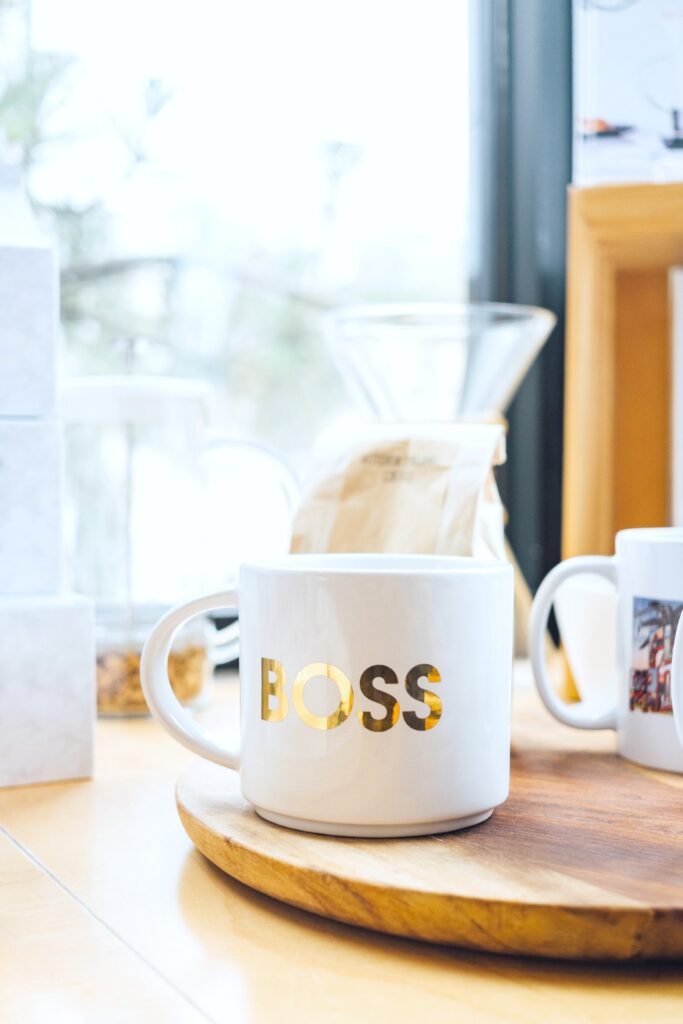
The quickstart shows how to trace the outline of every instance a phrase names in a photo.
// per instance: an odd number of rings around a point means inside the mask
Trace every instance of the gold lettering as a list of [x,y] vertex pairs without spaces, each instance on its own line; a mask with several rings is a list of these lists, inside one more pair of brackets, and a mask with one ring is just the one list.
[[[286,717],[288,710],[288,699],[284,689],[285,683],[285,672],[281,663],[276,660],[261,658],[261,693],[262,701],[261,716],[263,721],[280,722]],[[275,708],[270,707],[270,697],[275,697],[278,702]],[[275,679],[271,679],[271,674],[275,675]]]
[[375,680],[380,679],[387,684],[398,685],[398,679],[395,672],[386,665],[375,665],[366,669],[360,677],[360,689],[364,696],[385,708],[385,714],[381,719],[374,718],[370,711],[359,711],[358,716],[364,728],[374,732],[383,732],[392,728],[398,720],[400,711],[399,702],[394,696],[376,687]]
[[414,730],[423,731],[433,728],[440,719],[442,711],[442,703],[439,697],[431,691],[425,690],[419,685],[420,679],[424,677],[432,684],[441,682],[441,675],[434,666],[425,663],[414,666],[407,674],[405,684],[405,689],[410,696],[419,701],[426,703],[430,713],[424,718],[419,716],[413,711],[403,711],[403,717],[407,725]]
[[[310,727],[320,730],[330,730],[340,725],[348,718],[353,706],[353,691],[350,681],[338,668],[328,663],[312,663],[301,670],[295,679],[292,694],[294,705],[299,716]],[[327,716],[319,716],[311,713],[304,702],[304,692],[306,684],[313,678],[320,676],[330,678],[337,686],[340,694],[340,702],[336,710]]]

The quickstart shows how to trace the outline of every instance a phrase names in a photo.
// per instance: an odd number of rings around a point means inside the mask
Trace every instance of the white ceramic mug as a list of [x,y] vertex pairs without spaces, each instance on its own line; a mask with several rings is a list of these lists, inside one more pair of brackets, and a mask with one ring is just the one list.
[[[611,728],[617,731],[618,751],[623,757],[646,766],[683,773],[683,748],[678,740],[672,712],[672,660],[675,634],[683,604],[683,528],[627,529],[617,534],[615,556],[585,556],[568,559],[553,569],[542,583],[533,602],[529,631],[529,647],[537,688],[548,710],[565,724],[588,729]],[[546,667],[544,638],[549,614],[557,588],[571,575],[587,573],[604,576],[617,586],[617,700],[608,706],[588,700],[573,704],[564,703],[556,693]]]
[[[240,568],[239,588],[194,600],[169,612],[155,627],[142,653],[141,681],[150,709],[177,740],[201,756],[239,771],[242,793],[261,816],[277,823],[308,831],[347,836],[397,836],[429,834],[465,827],[485,820],[508,795],[513,598],[512,566],[464,558],[414,555],[333,554],[293,556]],[[240,606],[241,751],[227,751],[206,736],[174,696],[166,675],[168,654],[174,633],[190,617],[219,608]]]

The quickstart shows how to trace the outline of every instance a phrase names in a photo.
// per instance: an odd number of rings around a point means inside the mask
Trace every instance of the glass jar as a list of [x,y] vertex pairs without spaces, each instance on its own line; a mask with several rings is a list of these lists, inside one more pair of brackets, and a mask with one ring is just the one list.
[[[99,714],[111,716],[118,715],[147,714],[147,708],[140,682],[140,656],[147,636],[160,616],[166,609],[160,606],[137,607],[127,624],[122,622],[120,608],[99,605],[97,612],[97,704]],[[169,676],[176,696],[183,706],[198,706],[206,699],[215,656],[219,664],[225,654],[227,660],[228,650],[216,646],[216,630],[205,620],[201,619],[187,624],[174,640],[169,659]]]
[[[257,543],[263,555],[286,550],[289,538],[289,521],[297,490],[292,474],[277,455],[256,444],[210,437],[211,386],[176,378],[113,377],[77,378],[65,386],[62,393],[62,412],[65,424],[66,532],[70,586],[96,600],[98,712],[105,715],[147,713],[139,679],[139,661],[143,644],[156,619],[168,608],[210,588],[223,586],[234,574],[240,557],[252,556]],[[236,657],[231,630],[217,631],[211,622],[201,618],[187,625],[176,639],[169,662],[170,675],[181,704],[195,704],[205,697],[213,666]],[[231,505],[248,506],[261,492],[270,495],[263,518],[251,517],[261,531],[241,548],[230,522],[244,533],[244,507],[241,520],[231,516]]]

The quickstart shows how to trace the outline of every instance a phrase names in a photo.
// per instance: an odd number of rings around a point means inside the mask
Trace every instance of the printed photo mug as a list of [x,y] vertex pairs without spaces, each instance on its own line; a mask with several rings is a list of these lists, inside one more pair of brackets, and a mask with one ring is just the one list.
[[[676,688],[674,677],[683,673],[683,655],[675,655],[681,664],[677,672],[674,660],[674,640],[683,605],[683,528],[626,529],[617,534],[615,556],[585,556],[568,559],[553,569],[541,584],[532,606],[529,634],[529,649],[538,690],[548,710],[563,723],[585,729],[616,729],[619,754],[628,759],[648,767],[683,772],[683,747],[677,735],[673,711],[676,704],[678,718],[683,712],[683,681],[678,677]],[[564,703],[555,692],[545,661],[545,635],[549,613],[557,590],[570,576],[584,573],[601,575],[614,584],[617,591],[616,687],[603,680],[600,687],[602,699],[597,694],[581,693],[582,701],[575,704]],[[617,695],[609,702],[605,702],[604,693]]]
[[[380,837],[431,834],[469,826],[485,820],[508,795],[513,627],[513,569],[507,564],[444,556],[331,554],[299,555],[241,566],[238,588],[195,599],[167,613],[154,628],[142,654],[141,680],[150,710],[177,740],[199,755],[240,772],[242,795],[264,819],[294,828],[333,835]],[[227,607],[239,608],[240,684],[240,751],[225,750],[208,737],[174,696],[167,676],[168,655],[175,631],[192,616]]]

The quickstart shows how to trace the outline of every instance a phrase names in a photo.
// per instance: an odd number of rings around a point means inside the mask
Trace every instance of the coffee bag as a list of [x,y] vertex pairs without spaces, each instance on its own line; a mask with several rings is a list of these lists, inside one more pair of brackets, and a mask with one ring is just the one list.
[[460,422],[443,424],[374,424],[355,429],[322,444],[311,479],[305,488],[293,525],[291,550],[295,553],[312,552],[378,552],[451,554],[505,560],[504,514],[492,468],[505,462],[505,434],[502,424]]

